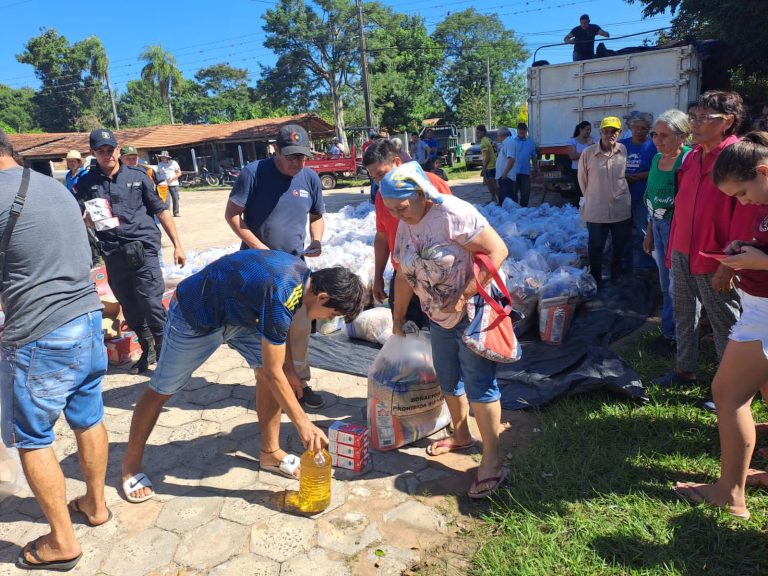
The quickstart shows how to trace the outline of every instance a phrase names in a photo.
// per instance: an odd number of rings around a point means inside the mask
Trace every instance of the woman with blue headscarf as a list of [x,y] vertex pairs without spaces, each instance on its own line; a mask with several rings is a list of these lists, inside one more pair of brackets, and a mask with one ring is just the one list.
[[[500,393],[495,377],[496,364],[472,352],[461,340],[468,323],[466,311],[467,302],[476,292],[476,282],[473,276],[473,254],[479,253],[487,254],[498,269],[509,253],[504,242],[474,206],[458,198],[440,194],[427,178],[417,162],[408,162],[389,172],[382,180],[380,190],[385,207],[400,220],[393,255],[400,272],[396,278],[394,310],[394,333],[402,336],[407,306],[414,292],[419,297],[423,310],[430,320],[431,342],[434,366],[452,418],[453,435],[434,442],[426,450],[432,456],[473,447],[475,443],[467,424],[470,402],[480,431],[483,448],[482,460],[468,494],[472,498],[486,498],[502,484],[508,474],[499,455],[498,444],[501,427]],[[484,284],[491,279],[480,277]]]

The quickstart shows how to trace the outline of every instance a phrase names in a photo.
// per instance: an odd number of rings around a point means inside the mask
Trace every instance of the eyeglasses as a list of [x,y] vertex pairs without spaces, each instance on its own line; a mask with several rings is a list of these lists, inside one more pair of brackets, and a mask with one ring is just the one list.
[[299,153],[295,154],[284,155],[284,157],[290,160],[295,162],[299,162],[300,160],[308,158],[306,156],[306,155]]
[[688,119],[690,123],[707,123],[715,121],[717,119],[724,119],[728,117],[728,114],[714,113],[709,114],[693,115],[689,115]]

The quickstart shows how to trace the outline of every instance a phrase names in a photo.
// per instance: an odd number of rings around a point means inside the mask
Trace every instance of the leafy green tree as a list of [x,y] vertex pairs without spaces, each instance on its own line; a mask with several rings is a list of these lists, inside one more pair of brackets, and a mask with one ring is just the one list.
[[83,129],[95,121],[103,126],[109,115],[108,99],[101,86],[100,78],[92,75],[91,60],[93,42],[82,41],[71,45],[65,37],[57,33],[55,29],[44,29],[40,35],[32,38],[25,44],[24,51],[16,56],[19,62],[33,66],[37,77],[42,85],[33,98],[36,116],[36,125],[49,132],[58,132]]
[[675,16],[672,21],[673,28],[670,35],[675,38],[695,37],[699,39],[719,39],[729,44],[734,51],[736,59],[748,74],[756,72],[765,73],[768,66],[768,45],[765,41],[765,32],[768,28],[768,13],[765,0],[624,0],[630,4],[638,3],[643,5],[643,16],[650,17],[670,11]]
[[183,79],[181,73],[177,67],[174,56],[169,52],[163,50],[160,44],[146,47],[138,58],[146,62],[141,71],[141,79],[158,94],[163,103],[167,105],[171,125],[175,123],[171,96],[173,92],[182,92]]
[[422,120],[443,106],[435,95],[434,86],[441,57],[437,44],[428,34],[422,18],[381,10],[374,14],[365,16],[376,24],[367,39],[367,46],[371,55],[369,67],[369,82],[373,105],[379,124],[395,131],[414,130],[420,127]]
[[457,122],[464,124],[475,124],[486,120],[486,105],[478,106],[478,94],[487,94],[486,81],[486,70],[490,68],[492,107],[496,118],[502,112],[517,108],[524,97],[524,84],[514,78],[520,75],[521,66],[528,56],[521,40],[517,38],[512,30],[506,30],[496,14],[486,15],[476,12],[474,8],[448,15],[435,29],[431,37],[444,49],[438,71],[437,86],[447,109]]
[[9,133],[24,133],[36,130],[35,117],[34,89],[28,87],[19,89],[14,89],[5,85],[0,84],[0,122],[3,126],[3,130]]
[[120,128],[114,96],[110,83],[108,70],[109,60],[105,49],[99,38],[95,36],[90,36],[82,41],[83,49],[89,61],[89,70],[91,77],[104,81],[112,109],[114,125],[116,129]]
[[125,92],[118,95],[117,100],[118,113],[124,128],[131,128],[160,125],[168,122],[168,110],[161,101],[157,92],[154,88],[149,88],[143,80],[132,80],[127,83]]
[[263,77],[259,85],[261,93],[272,95],[272,101],[275,106],[298,105],[305,111],[315,108],[319,98],[326,93],[330,95],[335,123],[338,134],[346,143],[343,92],[344,87],[352,85],[358,72],[359,50],[357,40],[357,19],[354,5],[348,0],[316,0],[310,5],[301,0],[280,0],[275,8],[267,10],[263,16],[266,36],[265,47],[272,49],[278,56],[276,67],[263,69]]

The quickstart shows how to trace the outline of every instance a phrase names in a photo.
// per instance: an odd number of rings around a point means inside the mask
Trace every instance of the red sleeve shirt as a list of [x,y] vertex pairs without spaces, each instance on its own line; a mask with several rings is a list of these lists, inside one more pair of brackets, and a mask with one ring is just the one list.
[[[398,226],[400,221],[389,212],[384,205],[381,194],[376,195],[374,203],[376,215],[376,228],[377,232],[382,232],[386,235],[387,243],[390,253],[390,260],[396,271],[397,265],[392,257],[394,250],[395,240]],[[426,176],[441,194],[445,194],[452,195],[450,188],[446,182],[441,178],[433,173],[427,172]]]
[[[739,279],[739,287],[747,293],[753,296],[764,298],[768,298],[768,271],[764,270],[751,270],[745,269],[737,272]],[[762,251],[768,254],[768,206],[759,206],[753,221],[753,227],[751,228],[753,239],[757,241],[756,247]]]
[[711,172],[718,155],[726,147],[739,140],[736,136],[729,136],[717,147],[705,155],[700,146],[696,146],[688,155],[679,170],[677,176],[678,191],[675,200],[675,210],[671,228],[667,261],[669,268],[671,251],[676,251],[689,256],[690,274],[703,274],[714,273],[720,265],[716,260],[700,255],[699,251],[710,252],[722,251],[732,240],[752,240],[752,225],[756,212],[756,206],[742,206],[737,200],[722,193],[712,182]]

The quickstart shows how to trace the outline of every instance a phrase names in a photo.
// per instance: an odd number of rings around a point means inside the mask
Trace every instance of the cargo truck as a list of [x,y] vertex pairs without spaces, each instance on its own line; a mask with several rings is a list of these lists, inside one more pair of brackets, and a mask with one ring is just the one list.
[[655,117],[671,107],[686,110],[690,102],[697,100],[702,88],[703,58],[693,45],[681,46],[616,55],[576,62],[532,67],[527,73],[528,96],[529,132],[537,144],[542,161],[541,169],[545,191],[558,191],[567,195],[576,191],[575,174],[571,169],[571,160],[568,156],[568,140],[572,137],[575,126],[585,120],[592,123],[595,140],[599,138],[598,127],[601,119],[607,116],[622,117],[632,111],[651,112]]

